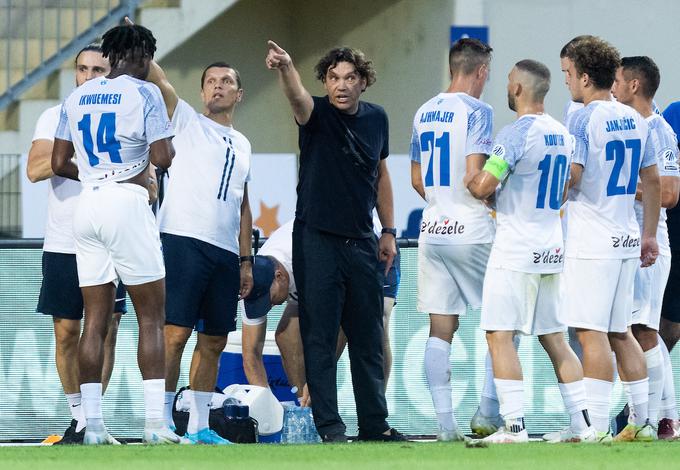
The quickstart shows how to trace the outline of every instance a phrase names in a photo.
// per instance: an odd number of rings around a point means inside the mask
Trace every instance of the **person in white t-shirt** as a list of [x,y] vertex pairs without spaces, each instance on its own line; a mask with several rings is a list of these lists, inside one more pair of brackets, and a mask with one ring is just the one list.
[[501,130],[495,139],[493,152],[483,169],[468,185],[470,192],[481,201],[495,197],[497,229],[485,276],[480,327],[484,329],[492,358],[496,389],[505,426],[483,440],[492,443],[529,442],[524,420],[524,393],[521,364],[513,343],[514,334],[536,334],[552,361],[566,409],[570,415],[570,427],[558,434],[554,442],[571,442],[594,441],[597,436],[588,416],[581,364],[564,339],[565,326],[559,319],[559,293],[564,251],[560,212],[564,198],[574,144],[573,139],[564,126],[544,112],[544,98],[550,87],[550,72],[544,64],[533,60],[523,60],[516,63],[509,75],[508,92],[509,109],[517,112],[517,121]]
[[[78,281],[73,230],[73,213],[81,187],[79,182],[53,175],[51,161],[54,137],[59,120],[61,103],[44,111],[37,121],[28,157],[27,176],[32,183],[48,180],[47,220],[43,247],[42,266],[43,279],[36,311],[53,317],[55,340],[55,360],[59,377],[71,411],[72,421],[57,445],[83,443],[85,421],[82,411],[77,356],[83,310],[83,301]],[[75,63],[76,86],[80,86],[88,80],[108,74],[111,66],[103,57],[100,44],[91,44],[82,49],[76,56]],[[121,317],[126,311],[124,286],[120,284],[117,290],[114,311],[106,341],[102,374],[102,385],[105,392],[112,373],[118,327]]]
[[[180,443],[181,439],[166,426],[163,417],[163,401],[165,369],[162,330],[164,317],[165,273],[158,231],[149,205],[148,178],[150,162],[163,169],[170,166],[174,152],[171,141],[173,133],[160,92],[156,86],[142,80],[147,74],[155,49],[155,39],[149,30],[140,26],[117,26],[103,35],[102,51],[112,65],[110,75],[82,84],[64,102],[56,134],[51,164],[55,174],[82,181],[82,188],[74,215],[74,228],[78,274],[85,307],[85,326],[79,346],[79,363],[82,399],[87,424],[84,444],[118,444],[105,427],[102,416],[102,391],[101,374],[104,344],[112,312],[116,286],[120,280],[125,284],[135,306],[139,328],[138,361],[143,380],[145,411],[144,443],[153,444]],[[75,150],[76,162],[71,161]]]
[[453,336],[458,327],[458,317],[465,314],[468,304],[474,308],[480,307],[484,273],[493,238],[494,224],[488,208],[469,193],[466,185],[482,168],[491,149],[492,139],[492,107],[479,100],[488,76],[492,48],[475,39],[461,39],[452,45],[449,54],[451,82],[447,91],[432,98],[419,108],[414,117],[411,147],[411,178],[413,187],[426,202],[420,229],[418,265],[418,310],[430,314],[430,332],[425,351],[425,370],[439,426],[438,440],[462,440],[452,405],[451,375],[449,358]]
[[159,85],[175,130],[174,144],[176,151],[158,218],[167,272],[166,326],[164,331],[166,347],[166,381],[165,420],[172,427],[172,406],[179,376],[180,362],[185,345],[193,330],[197,330],[197,340],[190,371],[190,392],[193,398],[185,437],[197,444],[230,444],[209,427],[210,403],[215,384],[220,356],[227,342],[228,333],[235,330],[238,299],[248,296],[252,287],[252,218],[248,197],[250,174],[251,145],[247,138],[233,127],[234,110],[244,94],[238,69],[224,62],[215,62],[205,68],[201,77],[201,97],[204,104],[204,113],[198,113],[186,102],[178,97],[161,68],[154,62],[148,79]]
[[[658,67],[651,58],[643,56],[621,58],[621,66],[617,71],[612,91],[618,101],[632,107],[642,115],[648,123],[651,132],[648,144],[653,147],[660,175],[661,191],[661,209],[657,231],[657,239],[659,247],[659,256],[655,264],[646,268],[638,267],[635,278],[633,321],[632,331],[644,351],[649,379],[649,402],[648,409],[650,423],[657,428],[660,403],[666,382],[665,374],[673,374],[670,360],[664,361],[668,354],[662,350],[667,347],[658,335],[663,297],[670,272],[671,260],[671,253],[666,222],[666,208],[672,208],[677,204],[680,191],[680,173],[678,169],[678,142],[673,130],[663,117],[654,112],[653,98],[660,83],[660,73]],[[644,221],[641,188],[636,192],[635,211],[638,222],[642,227]]]
[[[643,352],[629,329],[633,307],[633,285],[639,257],[644,267],[653,265],[658,255],[656,232],[660,209],[659,175],[652,145],[648,145],[649,125],[634,109],[610,99],[610,92],[620,60],[618,50],[600,38],[586,38],[567,47],[565,77],[573,100],[584,103],[585,107],[573,114],[569,121],[569,130],[576,142],[571,172],[569,199],[569,222],[566,241],[561,314],[566,325],[575,328],[583,350],[583,365],[590,418],[603,441],[609,433],[609,407],[614,375],[610,351],[616,354],[619,374],[630,399],[632,418],[628,426],[617,436],[617,440],[652,440],[656,434],[648,422],[648,379]],[[634,205],[638,176],[641,182],[644,218],[642,231],[635,217]]]

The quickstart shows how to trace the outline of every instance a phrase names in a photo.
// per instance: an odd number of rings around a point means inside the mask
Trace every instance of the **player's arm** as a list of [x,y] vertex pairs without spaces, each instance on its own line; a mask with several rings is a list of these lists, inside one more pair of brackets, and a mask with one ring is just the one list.
[[149,164],[147,168],[148,174],[148,183],[147,188],[149,195],[149,205],[153,205],[158,199],[158,184],[156,172],[156,168],[153,164]]
[[656,238],[656,234],[658,223],[661,204],[661,197],[660,178],[658,172],[657,166],[654,164],[641,169],[640,174],[642,189],[643,221],[641,247],[641,267],[653,265],[658,255],[658,246]]
[[38,139],[33,141],[28,155],[27,170],[27,178],[33,183],[47,179],[53,176],[54,174],[52,170],[51,161],[53,149],[53,141],[46,139]]
[[266,59],[266,64],[269,69],[274,69],[278,70],[279,78],[282,89],[292,108],[297,123],[304,126],[309,120],[313,111],[314,103],[310,93],[304,88],[299,75],[293,64],[292,60],[289,54],[274,42],[270,40],[268,43],[268,53]]
[[[674,176],[660,176],[661,196],[661,207],[669,209],[674,207],[677,205],[680,193],[680,177]],[[641,184],[637,185],[635,200],[642,201],[642,195],[643,193]]]
[[567,185],[568,189],[572,188],[580,183],[584,167],[580,164],[576,163],[572,163],[570,167],[570,174],[571,176]]
[[78,180],[78,168],[76,164],[72,159],[75,151],[72,141],[55,138],[51,158],[51,167],[54,174],[74,180]]
[[157,167],[166,170],[170,167],[175,154],[174,147],[170,138],[164,138],[155,141],[150,144],[150,162]]
[[[248,193],[248,183],[245,182],[243,198],[241,205],[240,231],[239,234],[239,248],[240,256],[252,256],[252,215],[249,202]],[[241,263],[240,272],[240,297],[244,298],[249,295],[253,287],[252,262],[247,261]]]
[[243,367],[247,380],[250,385],[265,387],[269,387],[267,373],[263,361],[263,351],[266,333],[266,322],[260,324],[254,325],[243,323],[242,328],[242,339]]
[[486,163],[488,157],[484,154],[471,154],[466,157],[466,173],[463,179],[466,188],[473,180],[483,169]]
[[467,188],[474,197],[481,200],[487,200],[493,195],[498,185],[507,175],[509,171],[509,164],[500,157],[495,154],[488,158],[481,171],[478,171],[472,179],[467,184]]
[[411,160],[411,182],[412,186],[419,195],[426,201],[426,197],[424,187],[421,174],[421,163]]
[[[395,227],[394,222],[393,194],[390,176],[385,159],[381,159],[378,168],[377,191],[377,197],[376,208],[382,227],[391,228]],[[396,237],[391,234],[383,233],[380,238],[379,243],[379,254],[381,261],[385,261],[385,275],[389,270],[397,253],[396,248]]]
[[148,81],[155,84],[160,90],[168,112],[168,116],[171,120],[175,111],[179,98],[174,88],[168,80],[163,70],[158,63],[152,60],[150,63],[149,72],[146,79]]

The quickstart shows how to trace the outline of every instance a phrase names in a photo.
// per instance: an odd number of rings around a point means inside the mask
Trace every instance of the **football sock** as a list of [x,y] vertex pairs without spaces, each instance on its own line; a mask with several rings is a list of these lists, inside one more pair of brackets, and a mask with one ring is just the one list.
[[573,433],[580,433],[590,426],[590,422],[587,410],[586,392],[583,380],[567,383],[559,383],[559,388],[566,410],[570,417],[570,428]]
[[669,352],[664,342],[660,336],[658,336],[658,341],[663,357],[664,367],[665,371],[664,376],[664,385],[659,412],[659,418],[666,418],[674,420],[679,419],[676,400],[673,370]]
[[645,379],[630,382],[622,381],[622,384],[629,398],[629,408],[630,410],[629,421],[633,421],[637,426],[643,426],[647,421],[648,417],[649,384],[649,378],[643,378]]
[[164,414],[165,422],[168,427],[174,428],[173,409],[175,394],[174,392],[170,392],[166,391],[165,393],[164,406]]
[[187,427],[187,433],[194,434],[204,429],[209,427],[209,418],[210,406],[212,398],[212,392],[196,391],[192,391],[193,398],[191,402],[189,419]]
[[444,431],[452,431],[457,429],[457,424],[454,414],[451,392],[451,371],[449,358],[451,347],[450,343],[439,338],[431,337],[427,339],[424,358],[425,370],[432,398],[440,429]]
[[104,429],[102,410],[102,383],[85,383],[80,386],[81,392],[83,412],[86,419],[86,425],[89,430],[96,431],[100,431]]
[[70,411],[73,419],[77,421],[76,432],[80,432],[86,425],[86,421],[83,412],[83,408],[81,402],[81,393],[75,393],[71,394],[67,394],[65,395],[67,399],[69,406]]
[[583,380],[586,392],[587,408],[591,422],[598,432],[609,432],[609,417],[610,397],[613,386],[613,382],[586,377]]
[[157,427],[159,422],[164,424],[164,403],[165,383],[165,379],[151,379],[147,380],[143,380],[143,389],[145,409],[145,427],[153,428]]
[[499,402],[500,413],[506,424],[506,428],[512,432],[518,432],[524,429],[524,424],[523,420],[524,416],[524,395],[523,380],[494,379]]
[[494,381],[492,363],[490,354],[487,350],[485,361],[485,377],[480,402],[480,412],[483,416],[490,417],[494,417],[499,415],[499,404]]
[[658,343],[655,347],[645,352],[645,356],[649,380],[648,410],[649,420],[655,427],[658,420],[658,414],[664,387],[664,363],[663,356],[660,345]]

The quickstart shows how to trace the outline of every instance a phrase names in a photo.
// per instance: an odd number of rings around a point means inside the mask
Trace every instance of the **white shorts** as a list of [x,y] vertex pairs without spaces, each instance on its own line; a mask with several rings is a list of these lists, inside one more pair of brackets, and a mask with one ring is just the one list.
[[567,327],[559,319],[559,296],[561,277],[560,273],[547,274],[518,272],[500,268],[488,267],[484,281],[480,327],[486,331],[514,331],[528,335],[542,335],[566,331]]
[[450,245],[418,244],[418,298],[417,307],[419,311],[432,314],[455,315],[464,315],[468,305],[476,308],[481,305],[484,276],[491,248],[490,244]]
[[126,285],[138,285],[165,278],[165,271],[159,234],[153,214],[148,203],[148,191],[135,183],[108,183],[100,186],[84,185],[80,195],[74,217],[74,230],[79,283],[80,287],[102,285],[120,280]]
[[671,256],[659,255],[656,261],[652,266],[645,268],[638,267],[635,274],[634,293],[634,303],[632,315],[632,324],[641,324],[658,331],[659,327],[664,294],[670,272],[671,262]]
[[633,304],[633,287],[636,269],[640,262],[638,258],[620,259],[583,259],[566,257],[565,261],[562,281],[564,286],[560,310],[560,319],[566,326],[604,332],[626,332],[631,323]]

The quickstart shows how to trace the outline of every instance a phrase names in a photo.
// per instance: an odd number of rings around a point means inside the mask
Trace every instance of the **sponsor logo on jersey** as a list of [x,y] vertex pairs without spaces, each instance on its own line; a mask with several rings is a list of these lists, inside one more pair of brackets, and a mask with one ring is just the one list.
[[459,221],[455,221],[447,217],[442,217],[438,220],[432,221],[428,221],[422,220],[421,225],[420,232],[424,234],[439,235],[459,235],[464,233],[465,228],[464,224],[460,223]]
[[533,252],[533,263],[536,264],[554,265],[563,264],[564,258],[564,251],[561,247],[550,250],[546,250],[541,252]]
[[673,150],[669,149],[665,151],[663,159],[664,163],[664,169],[667,171],[678,171],[678,164],[676,156]]
[[612,248],[625,248],[640,247],[640,237],[634,238],[627,234],[619,237],[615,236],[611,236],[612,244]]
[[502,144],[498,144],[493,147],[492,154],[498,157],[503,158],[505,154],[505,148]]

